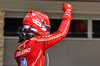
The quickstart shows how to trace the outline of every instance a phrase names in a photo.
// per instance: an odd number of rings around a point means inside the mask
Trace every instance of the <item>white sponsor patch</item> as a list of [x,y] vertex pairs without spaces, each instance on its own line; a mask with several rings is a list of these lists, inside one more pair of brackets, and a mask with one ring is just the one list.
[[31,50],[31,48],[27,48],[29,49],[25,49],[16,53],[15,57],[17,57],[24,54],[29,53]]

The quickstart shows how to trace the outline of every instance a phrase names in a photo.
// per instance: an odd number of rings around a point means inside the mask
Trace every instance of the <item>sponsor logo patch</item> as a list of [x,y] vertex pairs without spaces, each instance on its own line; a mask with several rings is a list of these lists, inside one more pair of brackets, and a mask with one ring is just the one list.
[[27,66],[27,62],[25,58],[23,57],[21,58],[20,59],[20,66]]
[[24,54],[29,53],[31,50],[31,48],[26,48],[28,49],[25,49],[21,51],[16,53],[15,57],[17,57]]

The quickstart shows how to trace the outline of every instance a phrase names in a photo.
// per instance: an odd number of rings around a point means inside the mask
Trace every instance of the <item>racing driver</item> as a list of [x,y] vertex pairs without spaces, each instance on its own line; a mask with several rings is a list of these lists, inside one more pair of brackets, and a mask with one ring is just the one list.
[[71,20],[72,19],[71,15],[72,9],[73,8],[70,4],[66,3],[64,3],[62,7],[62,9],[64,12],[63,14],[61,23],[57,31],[51,34],[50,34],[49,30],[50,32],[50,22],[48,16],[41,12],[32,10],[28,10],[28,12],[24,18],[23,21],[23,28],[22,26],[21,31],[19,35],[19,41],[20,43],[17,48],[15,52],[14,56],[18,64],[18,66],[44,66],[44,62],[45,50],[47,49],[58,42],[65,37],[69,29]]

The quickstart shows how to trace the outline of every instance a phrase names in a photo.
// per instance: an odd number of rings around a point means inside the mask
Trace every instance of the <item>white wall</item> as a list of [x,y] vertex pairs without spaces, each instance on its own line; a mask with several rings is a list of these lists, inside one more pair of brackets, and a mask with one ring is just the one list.
[[[63,13],[62,8],[61,9],[62,4],[66,2],[66,3],[70,3],[73,7],[73,13],[72,11],[73,19],[76,18],[82,18],[82,16],[85,20],[88,16],[88,18],[100,18],[100,8],[99,10],[100,3],[96,2],[74,2],[60,1],[37,1],[27,0],[29,1],[25,0],[19,0],[21,1],[17,0],[0,0],[1,1],[0,4],[0,10],[5,10],[6,12],[5,17],[16,17],[14,16],[19,17],[24,17],[27,11],[27,10],[31,9],[43,12],[47,14],[50,18],[61,18]],[[96,15],[98,16],[95,16]]]

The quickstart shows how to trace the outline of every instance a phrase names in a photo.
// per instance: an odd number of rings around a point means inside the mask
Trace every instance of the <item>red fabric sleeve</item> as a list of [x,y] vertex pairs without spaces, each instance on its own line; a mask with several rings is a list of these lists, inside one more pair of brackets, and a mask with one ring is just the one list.
[[44,48],[45,46],[45,50],[53,45],[58,42],[65,37],[68,31],[70,26],[70,22],[72,22],[68,19],[62,19],[62,21],[59,28],[58,29],[58,30],[46,38],[45,44]]

